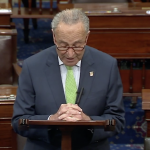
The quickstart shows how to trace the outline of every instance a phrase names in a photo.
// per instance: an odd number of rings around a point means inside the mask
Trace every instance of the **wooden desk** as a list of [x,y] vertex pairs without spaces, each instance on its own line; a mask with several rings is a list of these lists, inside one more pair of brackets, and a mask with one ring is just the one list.
[[3,27],[10,27],[10,23],[11,25],[10,20],[10,15],[12,14],[12,10],[10,4],[6,3],[0,3],[0,28]]
[[[17,32],[15,28],[15,26],[11,21],[10,17],[12,13],[12,11],[10,5],[6,3],[0,3],[0,25],[1,49],[1,64],[0,71],[2,76],[0,77],[1,81],[0,83],[5,85],[0,85],[0,150],[17,150],[17,142],[16,135],[13,130],[11,124],[11,120],[13,112],[13,106],[15,99],[16,98],[13,98],[7,97],[12,94],[16,95],[17,86],[9,85],[5,86],[7,85],[5,84],[15,84],[17,81],[17,77],[15,76],[15,72],[13,72],[13,63],[16,63],[17,40]],[[8,79],[12,79],[12,81],[6,80]],[[5,66],[5,70],[4,68],[3,66]]]
[[13,99],[9,98],[9,95],[12,94],[16,95],[16,92],[17,88],[18,87],[6,86],[1,87],[0,85],[0,142],[0,150],[17,150],[17,139],[16,135],[13,130],[11,124],[11,120],[13,112],[14,97]]
[[[142,3],[136,2],[138,3],[110,3],[84,4],[59,4],[58,7],[59,11],[69,8],[77,8],[81,9],[86,13],[90,20],[90,30],[91,32],[88,41],[87,45],[97,48],[97,49],[107,53],[118,59],[118,64],[123,84],[124,91],[125,95],[132,96],[132,94],[137,96],[141,95],[141,88],[150,88],[150,78],[149,80],[150,70],[145,68],[145,63],[146,59],[150,59],[150,15],[145,12],[150,9],[150,3]],[[140,59],[144,66],[140,69],[134,69],[133,63],[135,59]],[[121,61],[127,59],[130,64],[130,69],[122,69],[119,65]],[[116,7],[120,12],[113,12]]]

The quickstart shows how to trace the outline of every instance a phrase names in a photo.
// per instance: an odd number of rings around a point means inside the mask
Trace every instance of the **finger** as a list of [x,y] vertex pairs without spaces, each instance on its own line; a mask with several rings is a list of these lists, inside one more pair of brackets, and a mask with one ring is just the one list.
[[72,117],[79,121],[80,119],[80,121],[83,120],[81,115],[73,115]]
[[67,112],[66,113],[70,115],[80,115],[81,113],[81,112],[73,108],[69,108]]
[[68,117],[72,115],[70,114],[65,113],[61,115],[58,117],[59,120],[63,120]]
[[57,113],[58,113],[59,116],[67,112],[68,108],[68,105],[66,104],[61,104],[61,105]]
[[82,109],[76,104],[72,104],[68,103],[67,106],[68,104],[68,108],[72,108],[77,110],[81,112],[82,112]]
[[78,121],[78,118],[72,117],[67,117],[64,119],[62,120],[69,121],[73,121],[71,122]]
[[58,116],[59,119],[62,120],[68,117],[71,117],[75,115],[81,115],[81,112],[78,111],[71,108],[68,110],[68,111]]

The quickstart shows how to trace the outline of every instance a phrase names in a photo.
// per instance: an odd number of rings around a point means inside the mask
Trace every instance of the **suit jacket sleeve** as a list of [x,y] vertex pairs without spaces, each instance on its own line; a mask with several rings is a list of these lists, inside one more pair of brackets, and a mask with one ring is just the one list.
[[22,72],[19,78],[19,86],[18,88],[16,100],[14,106],[14,111],[12,119],[12,125],[14,129],[15,132],[23,136],[30,138],[39,139],[48,142],[48,140],[49,142],[47,129],[38,129],[34,128],[26,130],[20,130],[19,127],[19,123],[18,125],[19,119],[42,120],[47,120],[49,115],[36,115],[35,112],[35,97],[36,97],[32,83],[32,78],[31,80],[30,74],[27,63],[28,62],[24,61]]
[[100,116],[90,116],[92,120],[100,120],[115,119],[116,121],[116,125],[115,130],[114,132],[110,131],[104,131],[104,129],[95,129],[94,132],[93,136],[92,141],[101,140],[109,137],[117,133],[119,133],[123,130],[125,122],[124,115],[124,108],[122,99],[122,95],[123,91],[122,88],[122,84],[119,72],[118,69],[117,62],[114,58],[115,61],[113,61],[109,77],[109,84],[107,93],[106,98],[106,103],[104,113]]

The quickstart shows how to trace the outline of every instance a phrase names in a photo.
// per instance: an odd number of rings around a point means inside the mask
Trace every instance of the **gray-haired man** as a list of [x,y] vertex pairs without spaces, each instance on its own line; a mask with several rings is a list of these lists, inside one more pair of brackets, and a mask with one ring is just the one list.
[[[72,138],[72,150],[110,150],[107,138],[122,131],[124,126],[124,112],[122,98],[122,85],[117,65],[117,60],[104,53],[86,45],[90,33],[89,28],[89,19],[83,12],[77,9],[71,9],[69,10],[65,10],[57,14],[52,21],[52,28],[54,41],[55,45],[25,60],[23,66],[22,72],[19,79],[19,84],[16,101],[14,105],[14,112],[12,122],[13,127],[16,132],[21,135],[27,137],[27,141],[24,150],[51,150],[60,149],[61,134],[58,129],[52,128],[49,133],[48,129],[42,130],[34,129],[30,129],[26,131],[20,131],[18,127],[18,120],[21,118],[33,120],[64,120],[68,121],[91,120],[97,120],[116,119],[116,127],[114,132],[106,132],[102,129],[93,129],[93,133],[86,128],[77,128],[73,131]],[[72,93],[73,86],[70,86],[70,90],[66,88],[67,72],[69,66],[72,70],[77,90],[78,92],[84,87],[84,92],[78,105],[74,102],[71,104],[67,101],[68,93],[72,95],[76,94],[76,92]]]

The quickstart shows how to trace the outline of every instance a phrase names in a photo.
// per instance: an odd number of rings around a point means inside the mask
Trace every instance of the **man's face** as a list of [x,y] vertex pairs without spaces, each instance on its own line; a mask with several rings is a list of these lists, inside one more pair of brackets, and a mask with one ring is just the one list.
[[[73,66],[77,64],[82,58],[85,50],[84,47],[87,41],[89,33],[86,32],[84,27],[82,23],[78,23],[73,25],[67,25],[63,23],[60,23],[53,33],[54,42],[55,44],[58,48],[56,50],[59,57],[64,64],[68,66]],[[83,48],[82,50],[78,51],[72,49],[72,47],[79,47]],[[64,51],[60,51],[59,48],[66,48],[69,47],[68,50]]]

